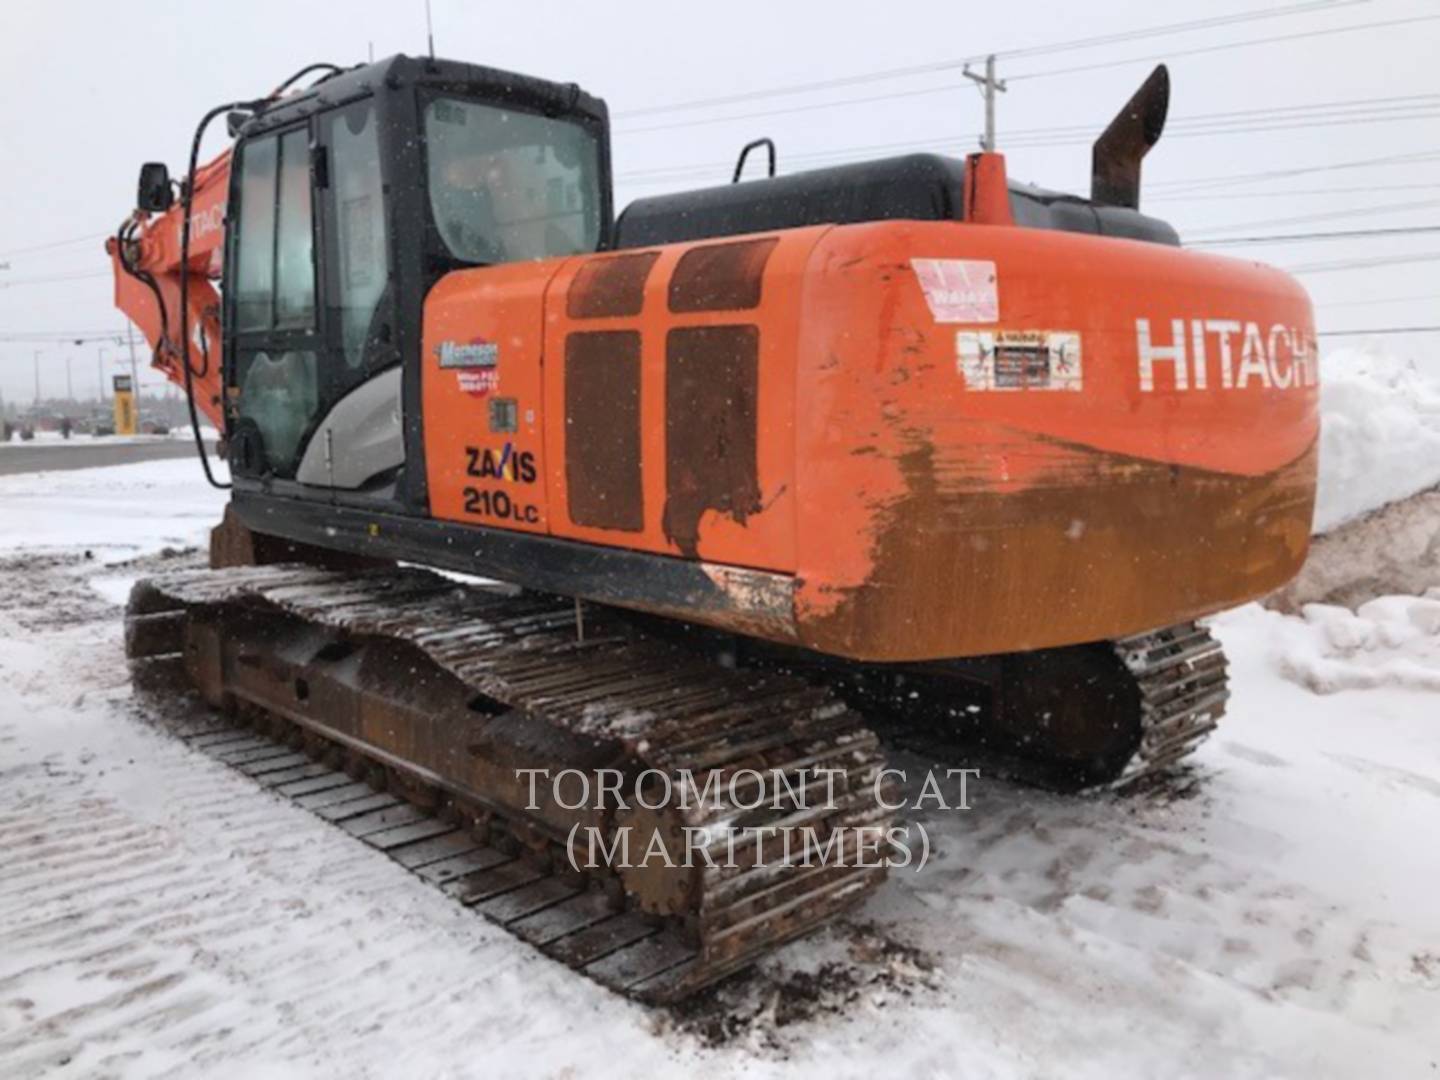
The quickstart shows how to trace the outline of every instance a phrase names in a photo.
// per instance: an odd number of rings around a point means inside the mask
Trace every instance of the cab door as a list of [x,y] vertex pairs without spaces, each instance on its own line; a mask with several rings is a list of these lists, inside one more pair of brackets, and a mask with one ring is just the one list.
[[392,499],[395,479],[405,460],[402,425],[400,351],[397,347],[379,117],[374,99],[366,97],[287,129],[250,138],[240,147],[235,292],[232,312],[236,350],[232,385],[237,396],[237,471],[280,483],[362,498]]
[[322,370],[323,344],[316,302],[313,196],[310,171],[310,136],[308,124],[304,124],[250,138],[237,148],[236,212],[232,252],[233,272],[227,275],[227,354],[231,359],[226,381],[232,407],[232,467],[239,476],[293,478],[326,398]]

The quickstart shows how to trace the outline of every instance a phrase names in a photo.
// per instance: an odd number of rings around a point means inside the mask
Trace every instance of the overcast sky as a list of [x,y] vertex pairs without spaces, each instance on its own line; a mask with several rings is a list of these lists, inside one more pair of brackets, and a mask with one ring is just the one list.
[[[773,95],[701,109],[650,113],[657,106],[826,81],[1194,20],[1295,7],[1298,0],[1226,0],[1203,6],[1120,0],[1014,0],[1010,3],[734,0],[716,4],[549,2],[513,4],[432,0],[437,54],[579,84],[610,102],[619,207],[637,196],[726,180],[738,147],[761,134],[777,139],[781,171],[888,154],[901,146],[959,154],[973,147],[984,116],[979,95],[953,66],[811,92]],[[1146,161],[1144,209],[1172,220],[1184,238],[1440,226],[1440,4],[1433,0],[1347,0],[1322,10],[1092,48],[1002,59],[999,74],[1016,78],[999,103],[999,141],[1015,177],[1083,193],[1088,188],[1089,130],[1102,128],[1160,57],[1169,61],[1173,80],[1171,131]],[[214,103],[263,93],[304,64],[321,59],[342,64],[425,48],[424,0],[358,0],[327,4],[256,0],[244,4],[52,2],[6,6],[0,44],[0,268],[0,393],[27,404],[34,392],[33,353],[39,347],[44,395],[63,393],[69,356],[78,393],[95,393],[98,347],[14,342],[14,335],[120,330],[100,239],[132,209],[138,164],[160,158],[180,174],[195,122]],[[1322,330],[1440,324],[1440,260],[1304,273]],[[1440,233],[1234,248],[1232,253],[1289,267],[1440,254]],[[1375,339],[1440,371],[1440,334]],[[1376,158],[1428,154],[1418,160],[1353,168],[1332,167]],[[1303,169],[1314,171],[1235,184],[1235,176]],[[1330,34],[1336,28],[1403,21],[1399,24]],[[26,253],[24,249],[84,238],[81,242]],[[1331,338],[1321,348],[1363,341]]]

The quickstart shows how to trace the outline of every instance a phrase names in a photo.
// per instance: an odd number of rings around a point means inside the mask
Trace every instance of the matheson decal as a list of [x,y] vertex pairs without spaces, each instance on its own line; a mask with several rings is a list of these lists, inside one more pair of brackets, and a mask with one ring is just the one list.
[[498,358],[498,344],[477,338],[468,343],[445,341],[436,346],[435,350],[441,369],[455,369],[458,390],[473,397],[485,397],[496,389],[499,383]]
[[498,361],[498,344],[475,338],[472,342],[464,344],[451,341],[441,342],[435,350],[439,360],[440,367],[444,369],[469,368],[496,368]]

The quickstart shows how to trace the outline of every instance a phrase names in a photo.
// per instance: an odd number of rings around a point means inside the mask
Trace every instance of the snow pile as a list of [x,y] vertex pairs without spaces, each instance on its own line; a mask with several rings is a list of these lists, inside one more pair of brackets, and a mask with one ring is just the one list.
[[1412,362],[1390,355],[1355,349],[1340,349],[1328,354],[1322,363],[1320,477],[1313,531],[1323,533],[1369,511],[1440,484],[1440,382],[1421,373]]
[[1345,690],[1390,687],[1440,692],[1440,588],[1432,588],[1423,596],[1384,596],[1360,605],[1356,610],[1329,604],[1306,604],[1299,620],[1290,620],[1278,627],[1277,668],[1282,675],[1315,692],[1327,694]]
[[1354,608],[1380,595],[1423,592],[1440,583],[1440,382],[1399,357],[1359,350],[1341,350],[1326,356],[1321,395],[1321,429],[1319,475],[1313,542],[1300,576],[1265,601],[1267,605],[1295,615],[1312,602]]

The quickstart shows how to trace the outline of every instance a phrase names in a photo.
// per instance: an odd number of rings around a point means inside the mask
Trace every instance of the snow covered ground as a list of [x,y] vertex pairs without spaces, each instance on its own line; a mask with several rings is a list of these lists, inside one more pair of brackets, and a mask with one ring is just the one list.
[[[1214,621],[1232,663],[1233,699],[1221,730],[1201,749],[1189,783],[1143,797],[1058,798],[986,778],[970,782],[970,811],[923,811],[935,852],[923,871],[902,871],[854,917],[679,1010],[644,1010],[568,973],[409,876],[393,862],[156,730],[154,703],[133,696],[121,656],[119,605],[132,579],[171,560],[167,549],[200,543],[222,504],[186,460],[65,474],[0,478],[0,1076],[549,1076],[726,1075],[1203,1076],[1437,1076],[1440,1063],[1440,611],[1440,591],[1377,599],[1354,610],[1313,605],[1292,616],[1249,604]],[[1374,440],[1392,431],[1419,439],[1415,408],[1378,434],[1331,440],[1353,485],[1390,471]],[[1339,521],[1398,490],[1354,496],[1342,484],[1329,499]],[[1401,378],[1381,404],[1426,398]],[[913,778],[927,763],[901,755]],[[1377,453],[1356,465],[1357,446]]]
[[[0,551],[40,552],[86,548],[99,558],[110,561],[151,553],[165,547],[204,546],[209,528],[219,521],[225,502],[225,494],[206,485],[196,462],[189,457],[65,473],[46,472],[0,477]],[[223,480],[223,465],[216,465]]]
[[13,448],[33,448],[62,447],[74,445],[127,445],[146,444],[171,441],[172,436],[164,435],[107,436],[98,438],[80,433],[73,434],[68,440],[59,431],[36,431],[33,440],[27,441],[15,436],[8,442],[0,440],[0,452]]

